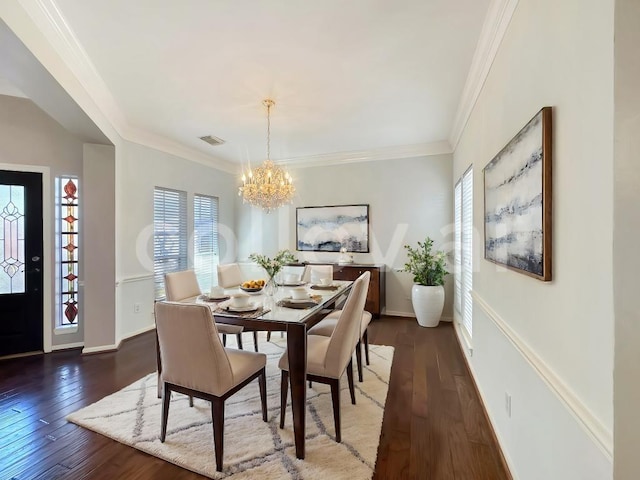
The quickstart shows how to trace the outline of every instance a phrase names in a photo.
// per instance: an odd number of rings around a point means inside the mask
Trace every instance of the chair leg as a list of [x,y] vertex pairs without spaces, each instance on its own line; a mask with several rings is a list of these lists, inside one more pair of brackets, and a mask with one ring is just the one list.
[[189,406],[192,407],[194,406],[194,403],[193,396],[190,395],[189,398]]
[[241,350],[243,350],[242,337],[240,333],[238,335],[237,333],[237,338],[238,348]]
[[168,384],[165,382],[164,387],[162,409],[161,430],[160,440],[163,444],[166,437],[167,425],[171,392]]
[[369,351],[368,332],[368,328],[364,331],[363,337],[365,349],[365,353],[366,365],[370,365],[369,356]]
[[216,464],[216,470],[220,472],[222,471],[223,461],[223,455],[224,447],[223,443],[224,427],[224,400],[217,398],[212,401],[212,415],[213,423],[214,445]]
[[226,334],[222,334],[222,340],[223,346],[227,347],[226,346]]
[[254,349],[256,353],[259,351],[258,348],[258,332],[256,331],[253,332],[254,344]]
[[358,341],[355,349],[357,365],[358,374],[358,378],[359,382],[363,382],[363,377],[362,356],[362,348],[361,341]]
[[331,379],[331,384],[330,382],[332,401],[334,417],[334,422],[336,437],[336,442],[341,443],[340,414],[340,394],[339,379]]
[[347,367],[347,376],[350,393],[351,398],[351,402],[354,406],[356,404],[353,377],[353,368],[352,361],[351,359]]
[[271,338],[271,331],[267,331],[267,342],[269,342]]
[[281,394],[280,417],[280,429],[283,429],[284,427],[285,416],[287,399],[288,389],[288,371],[282,369],[281,374]]
[[259,386],[261,401],[262,413],[263,421],[266,422],[268,421],[267,414],[266,388],[266,372],[265,368],[263,368],[260,375],[258,380],[259,382]]

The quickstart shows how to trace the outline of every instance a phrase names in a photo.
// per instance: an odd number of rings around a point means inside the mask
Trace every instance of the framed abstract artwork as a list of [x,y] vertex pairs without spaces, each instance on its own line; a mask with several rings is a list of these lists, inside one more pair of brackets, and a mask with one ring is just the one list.
[[550,281],[552,277],[551,267],[552,221],[552,107],[543,107],[523,128],[484,168],[484,199],[485,259],[544,281]]
[[296,209],[296,247],[298,251],[315,251],[340,252],[343,247],[348,252],[369,253],[369,205],[363,204],[361,205],[346,205],[330,206],[300,207]]

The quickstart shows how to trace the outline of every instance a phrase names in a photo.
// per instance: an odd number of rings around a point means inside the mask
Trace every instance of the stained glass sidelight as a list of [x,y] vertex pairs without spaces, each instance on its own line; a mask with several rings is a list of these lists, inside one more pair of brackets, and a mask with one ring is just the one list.
[[78,246],[79,229],[78,198],[78,178],[59,178],[59,185],[60,190],[59,197],[59,246],[58,255],[60,260],[59,291],[59,307],[60,317],[58,322],[61,326],[77,324],[78,320],[78,287],[79,283],[78,276],[79,257]]
[[25,255],[25,187],[18,185],[0,185],[0,294],[13,294],[25,292],[25,273],[24,269]]

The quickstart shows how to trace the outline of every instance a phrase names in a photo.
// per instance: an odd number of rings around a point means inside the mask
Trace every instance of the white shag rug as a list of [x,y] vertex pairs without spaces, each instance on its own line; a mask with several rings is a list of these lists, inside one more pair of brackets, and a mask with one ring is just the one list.
[[[357,405],[351,405],[345,374],[341,384],[341,415],[342,443],[336,443],[329,386],[316,383],[307,392],[306,453],[304,461],[295,458],[291,409],[287,406],[285,428],[279,429],[280,370],[276,366],[287,342],[276,333],[268,343],[263,332],[259,336],[259,350],[267,355],[267,386],[268,424],[262,421],[257,379],[225,401],[225,416],[223,472],[216,472],[210,403],[196,398],[193,409],[188,406],[188,397],[173,392],[170,406],[166,442],[160,443],[161,401],[157,396],[155,372],[121,390],[69,415],[69,421],[182,467],[211,478],[250,479],[345,479],[354,480],[371,478],[375,465],[394,349],[388,346],[370,345],[370,366],[364,365],[364,383],[358,383],[355,358],[353,363]],[[253,349],[252,341],[244,342],[244,349]],[[229,346],[233,346],[232,336],[228,336]]]

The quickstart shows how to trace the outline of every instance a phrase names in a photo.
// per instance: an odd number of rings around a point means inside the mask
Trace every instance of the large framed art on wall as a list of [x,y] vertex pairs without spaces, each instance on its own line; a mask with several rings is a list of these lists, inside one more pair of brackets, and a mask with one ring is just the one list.
[[317,251],[340,252],[343,247],[348,252],[369,253],[369,205],[363,204],[360,205],[348,205],[301,207],[296,208],[296,242],[298,251]]
[[552,156],[552,107],[543,107],[523,128],[484,168],[484,195],[485,259],[544,281],[551,281],[552,186],[551,182]]

